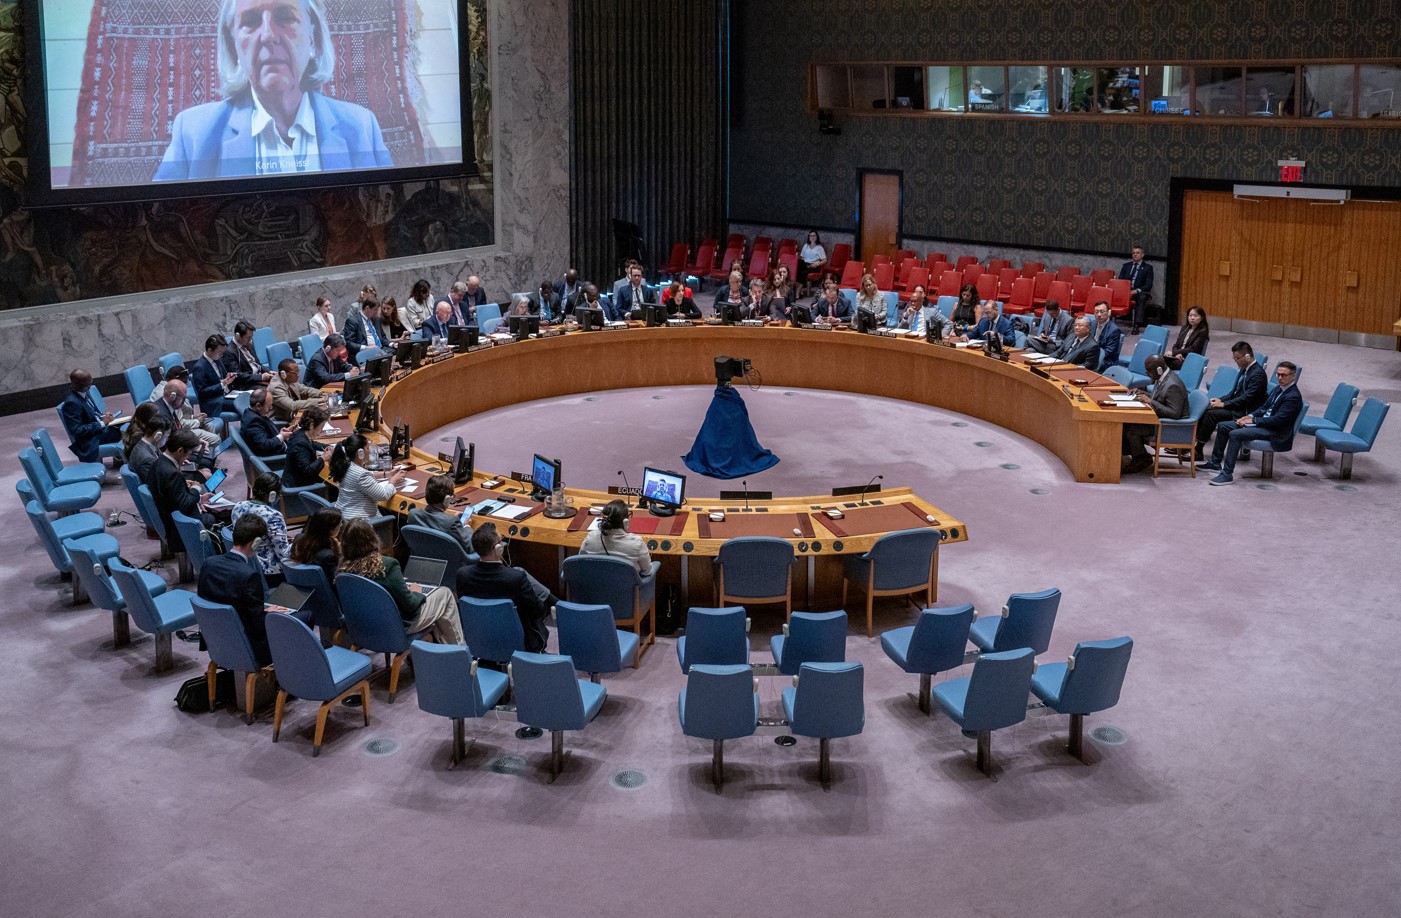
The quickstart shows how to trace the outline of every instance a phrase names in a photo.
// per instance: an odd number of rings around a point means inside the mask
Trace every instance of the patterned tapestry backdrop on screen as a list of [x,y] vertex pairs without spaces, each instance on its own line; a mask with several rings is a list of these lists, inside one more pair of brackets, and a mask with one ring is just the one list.
[[27,66],[19,7],[13,0],[0,0],[0,308],[14,308],[136,292],[490,244],[493,240],[493,205],[485,1],[468,6],[467,37],[473,52],[472,87],[475,137],[482,176],[468,180],[384,184],[340,189],[30,211],[24,209],[26,119],[21,100],[21,80]]
[[[777,225],[853,226],[856,171],[864,167],[904,170],[904,230],[908,235],[1085,251],[1121,252],[1135,240],[1161,256],[1167,246],[1170,179],[1175,176],[1259,181],[1277,178],[1276,159],[1306,159],[1310,182],[1365,185],[1401,185],[1401,129],[1298,128],[1237,125],[1079,122],[955,117],[920,119],[838,116],[841,136],[820,136],[816,117],[805,108],[809,61],[997,61],[1376,58],[1397,54],[1401,17],[1397,0],[1365,0],[1325,5],[1296,0],[1257,4],[1136,4],[1113,0],[1052,0],[1034,5],[952,0],[935,8],[917,0],[882,3],[878,16],[857,0],[735,0],[733,58],[763,63],[735,69],[731,148],[744,154],[731,157],[730,219]],[[773,24],[822,23],[802,41],[770,41]]]

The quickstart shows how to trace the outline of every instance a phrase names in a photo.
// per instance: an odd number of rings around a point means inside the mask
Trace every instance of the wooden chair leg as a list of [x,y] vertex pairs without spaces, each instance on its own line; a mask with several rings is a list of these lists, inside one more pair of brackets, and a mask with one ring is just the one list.
[[258,672],[249,672],[245,678],[245,723],[250,726],[253,722],[253,716],[255,696],[255,686]]
[[388,703],[392,704],[395,700],[397,693],[398,683],[403,662],[410,656],[407,650],[394,656],[392,664],[390,666],[390,673]]
[[329,712],[330,706],[334,703],[334,699],[321,703],[318,709],[314,736],[313,757],[319,756],[323,740],[326,721]]
[[275,705],[273,742],[277,742],[279,738],[281,725],[283,721],[284,709],[287,693],[285,689],[279,689],[276,699]]
[[362,704],[361,703],[364,725],[369,727],[370,717],[370,687],[368,679],[361,681],[359,686]]
[[872,589],[868,587],[866,591],[866,607],[867,629],[868,638],[873,636],[873,606],[874,594]]
[[211,711],[213,710],[216,698],[216,688],[217,664],[212,661],[208,664],[206,672],[206,677],[208,697],[208,704]]

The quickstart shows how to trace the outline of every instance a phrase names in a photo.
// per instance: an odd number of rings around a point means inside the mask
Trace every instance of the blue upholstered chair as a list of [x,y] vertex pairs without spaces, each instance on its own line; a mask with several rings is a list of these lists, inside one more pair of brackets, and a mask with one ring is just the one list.
[[864,555],[845,558],[842,605],[846,608],[848,588],[853,581],[866,592],[867,636],[873,636],[873,605],[875,596],[906,595],[922,591],[926,593],[924,605],[932,605],[937,597],[937,562],[940,531],[932,529],[914,529],[889,533],[880,537]]
[[[25,511],[41,543],[62,580],[72,578],[74,564],[65,543],[71,541],[91,550],[103,561],[118,554],[118,544],[116,538],[105,533],[100,514],[88,512],[52,519],[32,497],[25,502]],[[73,604],[82,604],[85,597],[83,581],[73,577]],[[22,499],[34,493],[27,481],[22,480],[18,483]]]
[[304,623],[290,615],[272,614],[266,619],[267,637],[279,685],[275,706],[273,742],[279,741],[286,699],[289,693],[306,700],[319,701],[313,745],[313,757],[318,756],[321,749],[326,719],[330,708],[346,696],[356,692],[360,694],[364,725],[369,726],[370,708],[369,676],[371,671],[371,660],[363,655],[340,647],[323,648],[318,638]]
[[750,623],[742,607],[710,608],[693,607],[688,610],[685,631],[676,644],[678,660],[683,674],[687,674],[691,666],[696,664],[719,665],[749,664],[750,650],[748,635]]
[[[1257,451],[1261,454],[1261,479],[1273,479],[1273,471],[1274,457],[1277,451],[1269,438],[1250,440],[1246,448],[1250,450]],[[1310,407],[1305,401],[1301,406],[1296,422],[1295,435],[1297,435]],[[1292,440],[1289,449],[1282,452],[1292,451]]]
[[66,515],[95,506],[100,498],[101,487],[99,483],[89,480],[63,485],[56,484],[36,450],[31,446],[20,450],[18,456],[27,478],[34,491],[35,499],[46,512]]
[[106,467],[100,462],[85,463],[80,462],[65,466],[47,429],[41,427],[32,432],[30,436],[31,444],[40,457],[52,480],[59,486],[87,482],[96,482],[100,485],[106,474]]
[[302,608],[308,614],[305,620],[319,629],[323,645],[330,646],[343,624],[342,613],[338,597],[323,568],[315,564],[302,564],[284,560],[282,570],[286,582],[311,594]]
[[783,690],[781,699],[790,730],[794,735],[818,738],[820,748],[819,777],[824,790],[830,790],[830,739],[856,735],[864,730],[864,709],[863,692],[864,670],[860,662],[841,663],[804,663],[794,678],[794,685]]
[[206,672],[206,678],[210,710],[215,706],[217,669],[223,668],[244,676],[244,718],[246,724],[252,725],[255,694],[255,683],[258,675],[265,667],[259,666],[241,620],[232,606],[207,601],[195,596],[190,602],[210,659]]
[[[296,361],[291,345],[285,341],[277,341],[268,346],[266,367],[275,374],[284,359],[292,359]],[[300,366],[300,372],[304,373],[305,365],[304,361],[297,361]]]
[[322,349],[322,337],[314,333],[309,333],[300,336],[298,339],[301,360],[304,366],[309,364],[312,357],[317,351]]
[[1222,366],[1217,368],[1207,389],[1207,399],[1218,398],[1225,398],[1234,386],[1239,376],[1240,370],[1233,364],[1229,366]]
[[483,319],[479,319],[481,335],[489,335],[495,332],[504,321],[503,317],[498,316]]
[[1120,358],[1120,364],[1128,370],[1129,376],[1128,385],[1132,388],[1148,388],[1151,382],[1146,372],[1145,363],[1147,357],[1153,355],[1161,353],[1159,343],[1149,338],[1146,330],[1144,336],[1139,339],[1132,354],[1127,360]]
[[1024,647],[1032,649],[1034,654],[1044,653],[1048,648],[1062,593],[1055,587],[1040,592],[1011,594],[999,617],[990,616],[975,621],[970,628],[969,640],[984,653],[995,653]]
[[[1207,407],[1210,395],[1193,387],[1188,394],[1188,416],[1182,419],[1160,419],[1158,436],[1154,445],[1154,478],[1164,471],[1186,472],[1195,479],[1195,464],[1192,460],[1195,443],[1195,431],[1197,423]],[[1162,465],[1165,451],[1176,450],[1178,465],[1176,469],[1168,469]]]
[[1207,358],[1200,354],[1191,352],[1184,356],[1181,368],[1177,372],[1189,393],[1199,389],[1208,363]]
[[[98,461],[110,459],[116,464],[120,464],[124,457],[123,445],[119,440],[98,445]],[[98,388],[94,385],[88,392],[100,414],[105,412],[104,403]],[[75,438],[68,426],[68,420],[63,414],[60,406],[56,406],[55,410],[70,442],[70,447]]]
[[453,728],[453,748],[448,768],[455,768],[466,754],[464,723],[465,718],[481,718],[496,707],[509,687],[509,679],[505,673],[479,668],[468,647],[415,641],[413,646],[418,705],[423,712],[451,719]]
[[1389,411],[1389,404],[1375,398],[1367,398],[1359,412],[1349,432],[1322,430],[1315,435],[1323,450],[1334,450],[1341,454],[1340,479],[1351,479],[1354,454],[1370,451],[1380,430],[1381,425]]
[[[1341,431],[1345,429],[1360,393],[1357,387],[1341,382],[1336,387],[1322,416],[1306,416],[1298,429],[1298,433],[1316,436],[1319,431],[1324,430]],[[1316,441],[1314,460],[1322,462],[1323,458],[1323,450]]]
[[564,756],[563,735],[565,730],[583,730],[601,710],[607,691],[602,685],[575,678],[575,663],[566,656],[515,652],[508,667],[517,708],[517,719],[521,724],[552,732],[551,784],[561,771]]
[[[321,489],[316,487],[296,489],[298,496],[304,503],[304,507],[309,515],[321,509],[337,509],[336,504],[326,499]],[[388,540],[392,541],[392,535],[397,518],[392,514],[382,513],[367,520],[380,536],[382,546]]]
[[493,318],[499,319],[503,317],[500,304],[494,303],[486,303],[476,308],[476,317],[479,325]]
[[271,327],[265,326],[253,329],[252,346],[257,357],[264,367],[276,373],[276,365],[271,363],[269,348],[276,340],[276,336]]
[[616,629],[612,608],[603,604],[585,605],[561,600],[555,604],[559,653],[572,658],[579,671],[588,673],[592,682],[599,682],[601,673],[620,673],[626,660],[633,661],[638,641],[637,634]]
[[1035,666],[1033,651],[1027,647],[1003,652],[984,654],[975,661],[971,676],[952,679],[934,687],[933,695],[940,708],[967,733],[977,734],[977,767],[982,773],[991,775],[991,757],[990,740],[992,731],[1020,723],[1025,719],[1032,676]]
[[919,711],[930,714],[930,690],[933,675],[955,669],[964,662],[970,628],[976,616],[973,604],[967,603],[956,606],[923,609],[915,625],[902,627],[883,633],[881,637],[882,649],[904,672],[921,676],[918,699]]
[[409,549],[410,555],[439,560],[447,562],[439,585],[452,587],[456,581],[456,574],[461,565],[469,561],[480,560],[476,554],[466,552],[456,538],[443,532],[425,526],[405,525],[399,528],[399,534]]
[[792,616],[791,581],[794,550],[791,543],[783,539],[771,537],[740,537],[730,539],[722,544],[713,562],[715,577],[717,606],[736,604],[745,605],[782,602],[785,606],[785,618]]
[[191,601],[196,594],[183,590],[165,590],[158,594],[153,593],[148,582],[135,569],[125,566],[117,557],[108,560],[108,567],[126,605],[127,611],[138,628],[153,635],[155,642],[155,671],[161,674],[173,666],[171,636],[175,631],[187,627],[195,621]]
[[[81,580],[86,593],[94,605],[111,613],[113,632],[113,647],[118,648],[129,644],[129,620],[126,609],[126,601],[106,566],[106,562],[115,556],[115,546],[111,555],[105,558],[83,545],[81,540],[70,540],[64,545],[73,560],[74,577]],[[156,573],[138,569],[135,573],[152,595],[160,595],[168,589],[164,580]]]
[[458,601],[461,624],[467,645],[473,648],[475,658],[503,664],[508,662],[514,653],[525,650],[523,627],[513,601],[506,599],[480,599],[472,597],[462,597]]
[[1070,754],[1083,760],[1082,734],[1084,716],[1111,708],[1117,704],[1132,650],[1133,640],[1126,636],[1108,640],[1080,642],[1066,663],[1051,663],[1038,667],[1032,678],[1030,690],[1055,712],[1070,715],[1070,733],[1068,747]]
[[[1161,355],[1165,352],[1167,346],[1168,330],[1164,325],[1150,325],[1145,327],[1136,344],[1134,352],[1130,355],[1121,355],[1118,361],[1119,365],[1126,367],[1139,374],[1143,374],[1142,361],[1149,355],[1155,353]],[[1139,358],[1139,350],[1146,342],[1150,347],[1144,350],[1143,354]],[[1134,370],[1135,358],[1137,358],[1138,369]]]
[[150,369],[146,365],[128,367],[124,372],[124,379],[134,405],[138,406],[149,399],[154,386]]
[[176,366],[183,366],[185,363],[183,356],[177,352],[171,352],[160,357],[158,361],[162,377],[171,369]]
[[201,520],[189,517],[178,511],[173,511],[172,519],[180,536],[194,576],[197,577],[205,560],[218,553],[211,533],[205,529]]
[[355,574],[337,573],[336,587],[347,632],[354,647],[374,653],[385,653],[387,667],[389,671],[388,702],[392,704],[396,697],[401,668],[411,652],[411,643],[427,632],[408,633],[395,601],[384,587],[372,580]]
[[[656,628],[655,603],[656,577],[660,564],[654,561],[647,576],[641,576],[632,562],[605,555],[574,555],[564,561],[561,577],[571,602],[588,605],[601,604],[611,606],[618,624],[630,627],[639,638],[634,665],[638,667],[646,648],[655,642]],[[643,619],[649,620],[649,632],[644,641],[642,626]]]
[[808,662],[845,662],[848,619],[845,610],[823,613],[796,612],[783,627],[782,634],[771,636],[770,649],[779,670],[784,675],[797,675],[802,664]]
[[695,664],[688,673],[686,687],[681,690],[678,700],[678,715],[683,735],[712,740],[712,781],[718,794],[723,786],[723,741],[753,735],[757,729],[760,704],[757,681],[750,666],[737,664],[724,666]]

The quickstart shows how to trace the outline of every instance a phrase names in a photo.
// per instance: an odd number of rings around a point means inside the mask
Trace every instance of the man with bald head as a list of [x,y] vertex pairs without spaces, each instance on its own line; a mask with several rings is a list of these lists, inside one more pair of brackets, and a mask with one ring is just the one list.
[[91,395],[92,377],[86,370],[75,369],[69,374],[70,387],[59,409],[66,430],[70,439],[70,448],[81,462],[99,462],[101,445],[117,442],[121,439],[120,429],[110,424],[117,413],[99,411]]
[[447,339],[452,322],[452,306],[447,300],[439,302],[435,308],[434,315],[423,322],[419,328],[419,336],[430,341],[435,337]]
[[170,421],[172,430],[184,429],[193,432],[200,444],[194,455],[195,464],[211,469],[222,439],[219,432],[213,429],[213,424],[217,423],[222,431],[222,420],[212,422],[202,413],[197,411],[188,403],[186,379],[174,374],[162,386],[160,396],[153,399],[161,415]]
[[[1152,383],[1150,390],[1133,390],[1139,401],[1152,408],[1159,418],[1177,420],[1187,417],[1189,412],[1189,398],[1185,385],[1177,374],[1169,368],[1163,356],[1154,354],[1145,359],[1145,371]],[[1123,427],[1123,453],[1129,458],[1125,473],[1138,473],[1152,466],[1153,461],[1146,444],[1155,439],[1158,429],[1155,425],[1128,424]]]

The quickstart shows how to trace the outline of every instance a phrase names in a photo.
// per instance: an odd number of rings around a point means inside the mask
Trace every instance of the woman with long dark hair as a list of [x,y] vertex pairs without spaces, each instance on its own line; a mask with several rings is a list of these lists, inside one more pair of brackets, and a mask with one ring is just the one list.
[[330,477],[338,484],[339,494],[336,505],[346,519],[370,519],[378,514],[378,504],[391,498],[403,480],[405,472],[401,469],[392,470],[386,479],[377,479],[368,468],[370,444],[364,436],[356,432],[338,444],[332,452],[329,462]]
[[447,587],[438,586],[421,593],[406,582],[396,558],[382,555],[378,535],[366,520],[352,519],[344,523],[341,530],[341,560],[336,572],[362,576],[382,586],[393,598],[406,632],[411,634],[431,628],[438,643],[465,645],[454,592]]
[[1185,357],[1189,352],[1204,355],[1209,341],[1209,324],[1205,311],[1199,306],[1194,305],[1188,311],[1186,319],[1179,332],[1176,342],[1164,357],[1168,366],[1175,371],[1181,369]]

